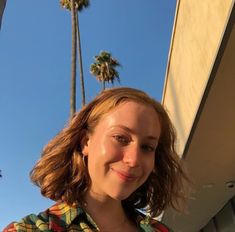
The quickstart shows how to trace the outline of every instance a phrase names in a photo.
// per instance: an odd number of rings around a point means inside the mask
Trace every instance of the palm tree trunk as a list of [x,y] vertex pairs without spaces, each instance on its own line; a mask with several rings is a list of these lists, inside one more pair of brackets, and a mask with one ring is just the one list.
[[82,106],[86,105],[85,104],[85,95],[84,78],[83,73],[82,56],[81,43],[80,36],[79,23],[78,16],[78,12],[77,10],[76,19],[77,36],[77,44],[78,56],[79,62],[80,78],[80,82],[82,97]]
[[76,24],[75,9],[75,5],[74,0],[71,0],[71,14],[72,32],[72,46],[71,65],[71,80],[70,99],[70,120],[72,119],[75,113],[76,109],[76,54],[77,49],[76,44]]
[[105,90],[105,81],[102,81],[103,90]]

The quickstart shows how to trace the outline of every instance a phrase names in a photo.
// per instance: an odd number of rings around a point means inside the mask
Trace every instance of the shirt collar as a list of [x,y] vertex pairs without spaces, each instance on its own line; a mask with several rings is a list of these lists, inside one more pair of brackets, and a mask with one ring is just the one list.
[[[74,220],[81,220],[90,224],[93,228],[97,228],[97,226],[90,216],[84,211],[82,207],[78,204],[69,205],[64,202],[58,202],[47,210],[47,213],[49,217],[49,225],[50,229],[56,229],[56,231],[63,231],[63,229],[67,228],[71,225]],[[137,216],[136,221],[141,230],[150,232],[153,231],[151,226],[150,219],[149,217],[142,214],[138,212]]]
[[86,214],[82,208],[78,205],[77,204],[73,204],[72,206],[69,205],[64,202],[58,202],[47,210],[47,212],[49,219],[49,224],[51,229],[55,228],[54,227],[66,228],[71,225],[74,220],[81,217],[86,218]]

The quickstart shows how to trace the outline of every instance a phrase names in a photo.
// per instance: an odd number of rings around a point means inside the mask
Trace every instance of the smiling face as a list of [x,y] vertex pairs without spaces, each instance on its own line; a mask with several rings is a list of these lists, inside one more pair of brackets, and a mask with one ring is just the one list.
[[95,128],[92,134],[88,135],[87,141],[83,145],[83,154],[88,156],[88,170],[91,181],[89,192],[100,197],[109,197],[118,200],[123,200],[128,197],[147,180],[154,167],[155,157],[155,151],[158,144],[158,140],[160,136],[160,124],[158,116],[155,110],[150,106],[132,101],[126,101],[117,106],[102,117]]

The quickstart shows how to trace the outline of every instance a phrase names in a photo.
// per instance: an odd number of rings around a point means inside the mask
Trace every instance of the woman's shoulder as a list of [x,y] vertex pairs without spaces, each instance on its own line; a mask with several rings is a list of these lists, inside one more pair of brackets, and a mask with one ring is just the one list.
[[163,223],[157,220],[152,218],[149,216],[143,214],[139,212],[138,218],[137,220],[140,227],[142,231],[147,232],[174,232],[170,228]]
[[13,222],[6,227],[3,231],[4,232],[16,232],[20,231],[21,232],[25,231],[29,232],[46,231],[65,231],[66,226],[67,226],[71,219],[77,215],[74,211],[78,212],[76,211],[78,210],[74,209],[63,203],[56,203],[56,204],[46,210],[42,212],[37,215],[33,214],[28,215],[17,222]]
[[158,220],[151,219],[150,222],[151,225],[154,230],[154,232],[173,232],[173,230],[171,229],[163,223],[158,221]]
[[43,214],[41,213],[38,215],[32,214],[28,215],[17,222],[13,222],[8,225],[3,231],[4,232],[9,232],[26,231],[35,231],[33,232],[40,231],[44,231],[41,229],[45,229],[44,230],[48,228],[47,223],[47,221],[43,220],[40,218],[40,214]]
[[142,230],[142,231],[149,232],[172,232],[174,231],[169,228],[169,227],[162,223],[156,220],[152,219],[145,219],[140,222],[140,226]]

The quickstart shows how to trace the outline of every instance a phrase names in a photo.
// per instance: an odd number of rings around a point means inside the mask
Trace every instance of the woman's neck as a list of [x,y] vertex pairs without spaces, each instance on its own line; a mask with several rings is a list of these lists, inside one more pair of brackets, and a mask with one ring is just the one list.
[[123,209],[121,201],[113,199],[108,196],[104,196],[91,191],[89,191],[85,196],[85,209],[86,209],[88,213],[93,214],[91,213],[95,214],[97,211],[99,215],[101,211],[103,216],[105,215],[103,214],[111,215],[117,217],[122,217],[122,219],[125,215],[124,209]]
[[102,196],[97,194],[93,192],[90,192],[86,194],[85,199],[84,208],[87,213],[91,216],[101,231],[123,231],[123,228],[127,228],[129,229],[125,231],[135,231],[135,226],[130,220],[127,216],[122,206],[122,205],[121,201],[113,199],[107,196]]

